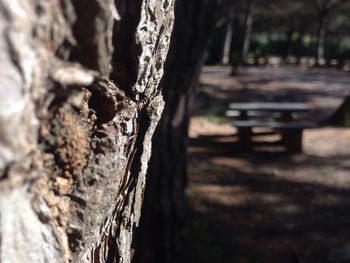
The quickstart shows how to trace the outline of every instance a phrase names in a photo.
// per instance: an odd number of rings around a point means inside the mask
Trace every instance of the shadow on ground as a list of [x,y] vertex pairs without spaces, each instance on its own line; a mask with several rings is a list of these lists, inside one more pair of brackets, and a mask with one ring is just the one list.
[[[291,262],[314,263],[347,262],[340,254],[346,252],[350,253],[350,249],[342,249],[350,244],[350,133],[348,129],[339,129],[327,128],[308,130],[304,139],[305,152],[299,155],[289,155],[273,140],[262,140],[257,144],[254,152],[242,152],[235,135],[235,131],[223,116],[228,103],[232,101],[293,101],[306,103],[314,110],[309,120],[323,120],[339,106],[348,93],[350,76],[333,72],[312,72],[301,69],[247,69],[240,77],[231,78],[223,68],[205,68],[201,78],[203,85],[197,99],[194,115],[190,130],[188,179],[187,194],[189,202],[188,218],[183,234],[182,259],[178,262],[225,263],[286,263]],[[216,115],[217,119],[210,119],[212,114]],[[261,134],[272,138],[270,133]]]
[[[346,156],[339,156],[332,158],[331,163],[326,162],[325,158],[310,156],[297,160],[292,156],[273,153],[245,154],[238,154],[236,150],[240,146],[235,142],[219,142],[227,137],[211,136],[205,136],[191,140],[190,169],[191,176],[188,194],[190,203],[189,219],[185,234],[185,249],[183,253],[186,257],[183,262],[294,262],[343,262],[341,261],[332,261],[334,249],[350,242],[350,190],[314,183],[302,182],[295,180],[278,177],[273,170],[266,172],[259,168],[262,164],[287,163],[290,167],[295,166],[299,169],[304,169],[311,165],[318,166],[321,170],[323,165],[335,165],[350,157]],[[217,162],[221,158],[226,158],[226,161]]]

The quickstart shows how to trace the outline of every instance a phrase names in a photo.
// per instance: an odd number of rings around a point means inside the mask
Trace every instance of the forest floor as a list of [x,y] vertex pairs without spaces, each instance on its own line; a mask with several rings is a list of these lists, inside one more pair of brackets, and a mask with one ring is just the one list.
[[201,76],[201,87],[195,103],[194,114],[190,127],[190,136],[187,196],[189,205],[187,222],[184,233],[184,262],[216,263],[299,262],[307,263],[338,262],[350,262],[341,260],[346,252],[350,255],[350,129],[346,128],[325,127],[305,130],[303,140],[304,154],[294,155],[286,155],[277,147],[266,147],[251,153],[242,153],[237,142],[236,131],[223,115],[229,102],[238,101],[289,101],[304,102],[312,108],[311,119],[319,121],[325,119],[339,106],[350,91],[350,75],[334,71],[320,70],[310,70],[299,68],[246,68],[239,76],[231,77],[227,68],[217,67],[205,67]]

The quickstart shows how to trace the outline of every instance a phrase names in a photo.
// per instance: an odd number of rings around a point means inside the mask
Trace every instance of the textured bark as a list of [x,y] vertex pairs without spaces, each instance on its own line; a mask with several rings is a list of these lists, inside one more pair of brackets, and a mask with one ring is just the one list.
[[219,1],[207,0],[178,0],[175,11],[175,26],[168,59],[165,67],[166,71],[162,83],[166,105],[162,118],[154,136],[152,156],[147,176],[147,183],[145,201],[142,214],[138,245],[141,249],[136,250],[135,262],[155,263],[182,262],[179,252],[181,248],[181,229],[186,211],[186,207],[184,190],[186,182],[187,146],[187,136],[190,113],[190,102],[198,81],[198,76],[204,60],[204,54],[218,19]]
[[93,0],[89,1],[71,0],[0,0],[0,59],[1,63],[0,80],[0,210],[0,262],[130,262],[133,254],[131,246],[134,229],[138,224],[145,185],[145,176],[151,152],[151,139],[164,105],[159,85],[172,31],[174,0]]

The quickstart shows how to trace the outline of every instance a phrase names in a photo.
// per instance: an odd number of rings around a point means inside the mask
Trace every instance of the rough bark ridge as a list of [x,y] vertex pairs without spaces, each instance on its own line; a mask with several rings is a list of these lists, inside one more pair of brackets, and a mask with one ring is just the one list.
[[190,113],[190,102],[198,81],[198,76],[204,60],[204,54],[208,46],[210,38],[217,23],[220,1],[206,0],[178,0],[176,4],[175,13],[176,20],[164,77],[161,84],[163,90],[166,106],[153,140],[153,150],[147,177],[147,183],[144,207],[142,212],[140,238],[137,248],[135,262],[155,263],[182,262],[176,255],[181,245],[181,226],[184,220],[186,203],[185,202],[184,189],[186,181],[186,170],[187,158],[186,154],[187,144],[187,136]]
[[132,257],[131,245],[134,227],[138,224],[145,183],[145,176],[151,149],[151,139],[164,105],[159,85],[172,31],[174,0],[93,0],[89,1],[71,0],[0,0],[0,59],[1,63],[0,84],[0,261],[4,262],[130,262]]

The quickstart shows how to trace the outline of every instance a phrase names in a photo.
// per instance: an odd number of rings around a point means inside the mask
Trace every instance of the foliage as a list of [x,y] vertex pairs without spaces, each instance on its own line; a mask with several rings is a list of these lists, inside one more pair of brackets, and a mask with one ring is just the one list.
[[[317,33],[320,17],[325,14],[327,17],[327,27],[325,41],[325,58],[329,60],[331,59],[350,60],[350,0],[288,0],[284,1],[276,0],[255,0],[253,3],[253,14],[254,18],[253,29],[250,52],[246,60],[251,58],[271,56],[278,56],[285,57],[289,56],[298,57],[306,56],[311,57],[316,55]],[[242,0],[229,2],[234,6],[236,15],[234,21],[234,34],[231,48],[232,52],[232,57],[235,58],[241,52],[243,40],[244,24],[244,14],[245,6],[248,0]],[[225,33],[226,25],[222,24],[218,28],[209,52],[208,60],[211,64],[219,62]]]

